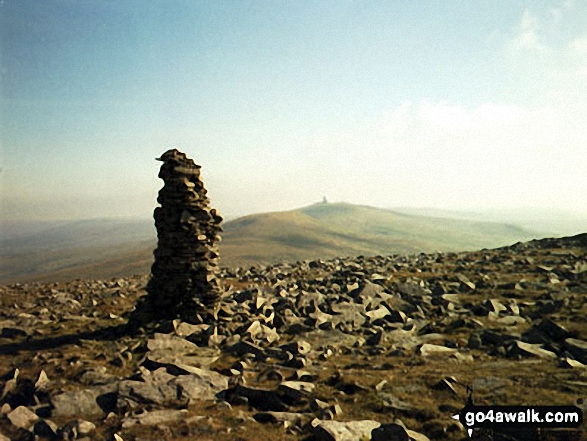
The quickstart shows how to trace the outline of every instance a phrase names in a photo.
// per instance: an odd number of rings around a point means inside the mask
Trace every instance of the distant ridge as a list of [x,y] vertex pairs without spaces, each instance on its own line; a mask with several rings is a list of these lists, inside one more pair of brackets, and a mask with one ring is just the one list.
[[[250,266],[302,260],[363,255],[411,254],[420,252],[476,250],[483,248],[495,248],[540,237],[535,233],[512,224],[445,218],[401,213],[396,211],[346,203],[320,203],[289,211],[248,215],[225,223],[220,246],[221,266]],[[31,226],[30,231],[4,235],[0,243],[0,284],[30,281],[59,281],[77,279],[121,277],[127,275],[148,273],[153,260],[152,253],[156,243],[155,231],[152,220],[124,220],[98,219],[85,221],[57,222]]]
[[536,238],[537,234],[511,224],[411,215],[390,210],[344,203],[318,203],[313,205],[290,211],[249,215],[226,223],[221,246],[222,264],[232,266],[236,265],[265,264],[280,262],[341,256],[388,254],[408,254],[422,252],[472,250],[484,248],[493,248]]

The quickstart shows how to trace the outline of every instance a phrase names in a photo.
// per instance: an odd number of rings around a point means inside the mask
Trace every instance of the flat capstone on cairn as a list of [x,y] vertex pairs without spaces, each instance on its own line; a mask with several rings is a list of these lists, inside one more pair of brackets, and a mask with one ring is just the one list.
[[200,166],[175,148],[164,153],[158,160],[163,162],[158,176],[164,181],[164,187],[160,190],[157,200],[161,206],[153,210],[158,239],[158,244],[154,254],[154,262],[151,269],[151,278],[146,287],[147,295],[142,298],[131,319],[132,324],[142,325],[152,322],[179,318],[183,321],[195,324],[206,322],[213,319],[220,295],[220,290],[216,276],[219,255],[216,244],[220,241],[221,224],[222,219],[215,210],[210,208],[204,185],[200,178]]

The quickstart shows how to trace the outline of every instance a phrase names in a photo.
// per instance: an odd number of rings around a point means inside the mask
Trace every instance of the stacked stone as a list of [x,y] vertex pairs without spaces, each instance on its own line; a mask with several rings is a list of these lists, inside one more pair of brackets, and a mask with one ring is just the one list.
[[213,311],[219,299],[219,288],[215,273],[218,268],[218,251],[215,243],[219,241],[220,224],[222,219],[214,209],[210,209],[206,190],[200,178],[200,167],[180,151],[174,149],[166,152],[157,160],[164,161],[158,176],[165,182],[157,200],[161,205],[155,209],[154,216],[158,239],[158,245],[154,253],[155,260],[151,270],[151,278],[147,286],[147,302],[154,318],[181,318],[190,322],[200,322],[202,315]]

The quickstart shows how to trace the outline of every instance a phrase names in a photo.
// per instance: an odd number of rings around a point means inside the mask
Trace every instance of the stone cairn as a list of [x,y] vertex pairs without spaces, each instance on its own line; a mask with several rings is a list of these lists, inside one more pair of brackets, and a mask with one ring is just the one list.
[[179,318],[190,323],[200,323],[213,315],[220,295],[220,290],[215,274],[218,268],[218,250],[215,243],[219,241],[220,224],[222,219],[214,209],[210,209],[204,185],[200,178],[200,166],[176,149],[164,153],[158,160],[163,162],[158,176],[164,181],[164,186],[160,191],[157,201],[161,206],[153,210],[158,239],[158,245],[154,253],[154,262],[151,269],[151,278],[146,287],[147,294],[136,308],[133,319],[142,323],[163,319],[172,319]]

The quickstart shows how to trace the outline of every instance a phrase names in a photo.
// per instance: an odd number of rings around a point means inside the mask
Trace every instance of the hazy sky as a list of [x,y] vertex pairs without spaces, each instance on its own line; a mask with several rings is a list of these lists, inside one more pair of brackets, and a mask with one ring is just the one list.
[[300,207],[323,199],[389,207],[400,206],[475,209],[499,207],[537,207],[587,212],[587,2],[486,0],[466,1],[308,1],[4,0],[0,1],[1,83],[0,218],[55,219],[151,215],[159,187],[157,156],[175,146],[201,164],[212,205],[227,216]]

